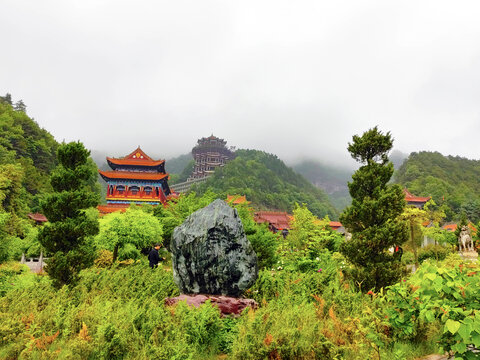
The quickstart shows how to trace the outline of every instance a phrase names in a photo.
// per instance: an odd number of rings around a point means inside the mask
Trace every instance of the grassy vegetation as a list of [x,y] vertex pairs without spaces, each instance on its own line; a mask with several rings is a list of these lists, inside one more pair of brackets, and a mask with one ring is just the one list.
[[[222,318],[216,308],[207,303],[196,310],[182,303],[169,308],[164,305],[164,298],[179,295],[167,265],[152,271],[145,261],[123,262],[107,268],[95,267],[82,271],[79,282],[74,286],[65,286],[59,291],[55,290],[47,276],[30,274],[23,266],[12,263],[1,265],[0,276],[8,282],[2,284],[0,302],[0,359],[48,359],[52,358],[79,359],[214,359],[222,356],[233,359],[354,359],[379,358],[410,359],[440,351],[436,342],[446,337],[443,329],[447,320],[441,317],[442,302],[449,301],[441,291],[436,295],[427,289],[437,282],[428,280],[444,266],[457,274],[463,265],[457,260],[433,265],[429,263],[416,275],[383,294],[359,293],[348,277],[348,270],[340,254],[325,250],[317,262],[317,270],[296,271],[291,260],[284,259],[281,267],[261,270],[257,283],[245,294],[259,301],[258,310],[247,310],[238,318],[230,317]],[[470,281],[478,281],[478,275],[469,274],[480,269],[469,264],[463,276]],[[415,302],[416,295],[423,296],[430,295],[429,302]],[[435,304],[429,308],[434,314],[422,313],[424,305],[429,303]],[[473,298],[464,305],[471,309],[475,309]],[[421,290],[414,290],[419,281],[426,282]],[[416,314],[415,321],[408,320]],[[477,296],[475,290],[469,295]]]

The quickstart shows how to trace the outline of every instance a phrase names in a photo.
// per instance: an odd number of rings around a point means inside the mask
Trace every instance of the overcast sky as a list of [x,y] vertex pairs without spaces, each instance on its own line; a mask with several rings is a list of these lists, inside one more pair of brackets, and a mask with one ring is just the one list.
[[59,140],[81,140],[89,147],[116,156],[128,153],[140,144],[147,153],[166,158],[189,152],[199,137],[216,134],[238,148],[254,148],[272,152],[289,161],[305,156],[343,162],[348,158],[346,147],[352,136],[378,124],[381,130],[393,132],[396,148],[404,152],[428,150],[480,159],[480,1],[331,1],[258,1],[194,0],[190,1],[0,0],[0,94],[11,93],[14,100],[23,99],[28,107],[26,112]]

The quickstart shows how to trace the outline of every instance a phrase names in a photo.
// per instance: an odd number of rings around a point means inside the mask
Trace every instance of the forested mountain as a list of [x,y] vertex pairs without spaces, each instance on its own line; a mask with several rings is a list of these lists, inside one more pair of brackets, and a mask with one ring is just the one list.
[[[17,110],[12,105],[8,97],[0,97],[0,174],[1,178],[0,195],[4,202],[9,201],[14,197],[21,203],[23,208],[31,206],[35,208],[37,204],[35,195],[50,191],[49,174],[56,164],[56,151],[58,144],[50,133],[39,127],[37,123],[24,113],[25,108]],[[18,189],[14,190],[15,185],[19,185]],[[13,192],[17,193],[15,197]]]
[[347,183],[351,180],[351,176],[353,172],[346,169],[330,166],[314,160],[306,160],[292,167],[294,170],[309,180],[312,184],[326,192],[336,209],[340,211],[350,204],[351,200],[348,189]]
[[[42,194],[52,191],[49,179],[50,173],[57,164],[56,153],[59,144],[47,130],[43,129],[31,118],[25,113],[26,105],[20,100],[12,105],[11,97],[8,93],[5,97],[0,97],[0,199],[3,203],[0,209],[12,212],[7,209],[6,202],[16,202],[18,206],[17,214],[25,216],[28,211],[39,211],[38,202]],[[92,190],[98,191],[98,183],[90,183]],[[92,167],[96,166],[90,158],[89,162]]]
[[221,195],[232,194],[246,195],[248,200],[252,202],[254,206],[267,209],[275,209],[285,211],[292,211],[296,203],[305,203],[312,213],[321,217],[328,215],[333,218],[338,218],[338,213],[324,192],[317,188],[301,175],[289,168],[277,156],[256,150],[237,150],[235,159],[229,162],[225,167],[217,169],[211,178],[197,188],[201,193],[210,188]]
[[468,218],[475,223],[480,220],[480,161],[467,159],[462,157],[444,156],[437,152],[413,152],[395,174],[395,181],[400,184],[406,187],[414,194],[420,196],[432,196],[434,201],[439,205],[445,204],[447,207],[447,220],[451,220],[465,212]]

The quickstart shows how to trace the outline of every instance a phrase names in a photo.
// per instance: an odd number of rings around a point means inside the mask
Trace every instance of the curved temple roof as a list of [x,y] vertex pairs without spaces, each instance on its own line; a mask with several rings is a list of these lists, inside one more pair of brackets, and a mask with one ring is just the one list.
[[147,166],[151,166],[154,167],[160,165],[166,161],[164,160],[154,160],[150,157],[139,147],[131,153],[122,158],[113,158],[107,157],[107,161],[114,164],[119,165]]
[[105,179],[129,179],[146,180],[150,180],[154,181],[157,180],[161,180],[165,178],[168,178],[168,174],[156,173],[137,172],[117,171],[103,171],[99,170],[100,175]]

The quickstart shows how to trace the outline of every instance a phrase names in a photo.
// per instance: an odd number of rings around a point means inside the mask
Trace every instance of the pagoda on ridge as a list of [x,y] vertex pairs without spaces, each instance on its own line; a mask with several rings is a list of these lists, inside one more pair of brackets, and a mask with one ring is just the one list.
[[107,162],[113,171],[103,171],[99,170],[99,173],[107,183],[107,196],[106,194],[107,205],[99,205],[98,209],[103,214],[125,209],[132,203],[157,205],[166,203],[167,197],[171,194],[168,182],[168,175],[165,171],[165,160],[154,160],[147,155],[139,147],[128,155],[122,158],[113,158],[107,157]]
[[226,141],[217,137],[212,134],[211,136],[202,138],[197,141],[197,145],[192,150],[192,155],[195,161],[194,169],[192,174],[189,178],[189,180],[205,178],[213,174],[216,168],[224,166],[227,162],[235,157],[234,148],[232,147],[228,148],[226,145]]

